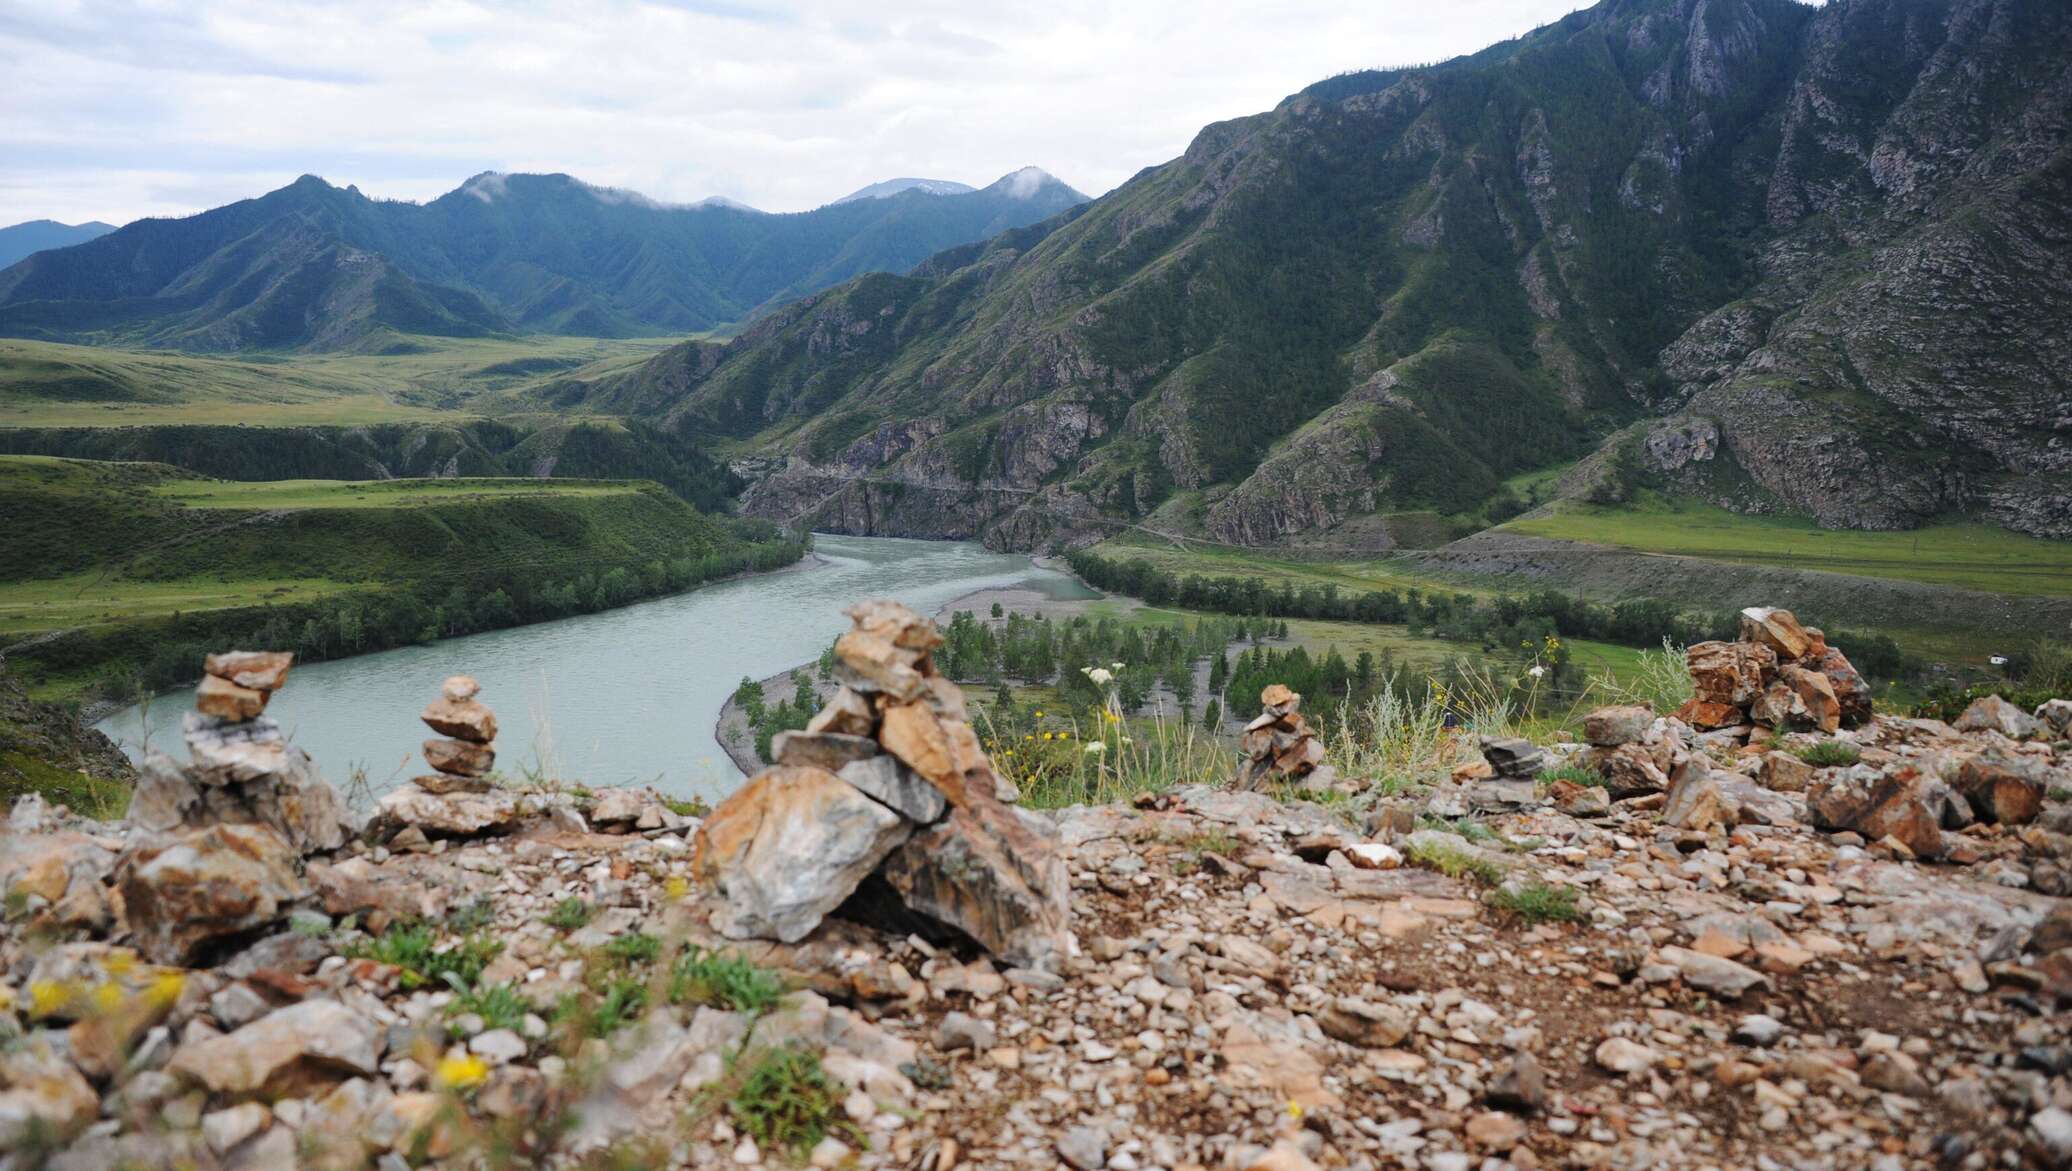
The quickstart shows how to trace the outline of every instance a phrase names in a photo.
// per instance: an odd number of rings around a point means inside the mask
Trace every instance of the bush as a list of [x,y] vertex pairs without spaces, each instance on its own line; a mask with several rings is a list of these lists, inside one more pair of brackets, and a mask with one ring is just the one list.
[[767,1152],[782,1149],[801,1155],[833,1133],[847,1136],[853,1145],[861,1145],[861,1134],[841,1110],[843,1094],[822,1069],[819,1055],[796,1045],[753,1051],[726,1103],[737,1126]]

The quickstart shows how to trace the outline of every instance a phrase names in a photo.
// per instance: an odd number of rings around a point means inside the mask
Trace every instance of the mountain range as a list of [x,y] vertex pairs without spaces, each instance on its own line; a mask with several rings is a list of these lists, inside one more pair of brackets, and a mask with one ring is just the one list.
[[116,230],[114,225],[96,221],[70,225],[42,218],[0,228],[0,270],[5,268],[36,252],[83,243]]
[[2072,537],[2072,13],[2055,0],[1608,0],[1512,41],[1432,67],[1352,73],[1318,82],[1267,112],[1205,127],[1182,155],[1067,213],[944,252],[907,274],[873,273],[772,310],[727,344],[691,341],[556,399],[657,420],[684,437],[732,441],[752,512],[850,533],[983,538],[1013,548],[1083,540],[1138,522],[1240,544],[1325,541],[1386,549],[1408,513],[1488,523],[1518,511],[1517,478],[1569,463],[1559,493],[1604,502],[1660,489],[1750,512],[1808,513],[1830,527],[1904,528],[1949,515],[1981,516],[2028,533]]
[[979,190],[939,195],[917,186],[795,214],[768,214],[720,200],[676,206],[558,175],[484,173],[427,204],[376,200],[309,175],[275,192],[184,218],[140,220],[78,246],[39,252],[0,272],[0,336],[173,347],[200,351],[408,346],[393,335],[475,336],[512,331],[612,337],[697,332],[740,321],[766,307],[871,271],[903,272],[939,250],[1044,219],[1086,198],[1037,168],[1025,168]]

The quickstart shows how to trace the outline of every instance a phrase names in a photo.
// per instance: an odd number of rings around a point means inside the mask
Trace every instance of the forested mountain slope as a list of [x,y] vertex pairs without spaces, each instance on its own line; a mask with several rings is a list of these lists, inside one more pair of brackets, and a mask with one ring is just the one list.
[[1610,0],[1514,41],[1432,68],[1344,75],[1313,86],[1267,113],[1206,127],[1183,155],[1070,214],[936,257],[909,276],[871,275],[772,313],[727,346],[688,343],[629,374],[570,389],[564,400],[658,416],[685,433],[750,440],[751,509],[848,532],[985,537],[1015,546],[1093,537],[1148,515],[1228,541],[1265,544],[1333,532],[1385,547],[1390,513],[1421,510],[1485,522],[1513,509],[1505,479],[1586,455],[1569,488],[1608,500],[1650,483],[1752,511],[1808,511],[1827,524],[1901,528],[1949,512],[1977,513],[2028,532],[2072,536],[2072,155],[2072,14],[2053,0],[1839,0],[1817,9],[1782,0]]
[[0,274],[0,335],[67,341],[140,343],[203,350],[379,346],[395,334],[472,337],[506,330],[623,337],[697,331],[743,319],[760,307],[872,271],[905,271],[939,250],[1044,218],[1085,198],[1040,170],[1029,167],[974,193],[938,194],[919,189],[787,215],[772,215],[718,202],[676,207],[559,175],[482,174],[427,205],[376,200],[309,175],[275,192],[186,218],[141,220],[81,246],[33,255]]

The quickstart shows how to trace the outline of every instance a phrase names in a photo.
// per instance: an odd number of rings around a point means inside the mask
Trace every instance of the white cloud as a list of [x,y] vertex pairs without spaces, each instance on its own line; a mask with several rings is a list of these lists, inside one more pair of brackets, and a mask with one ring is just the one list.
[[1083,0],[985,6],[942,0],[891,0],[867,7],[836,0],[552,0],[494,5],[483,0],[222,0],[203,6],[157,0],[0,0],[0,223],[47,216],[72,221],[186,213],[264,191],[310,171],[381,197],[428,199],[481,171],[557,171],[675,203],[720,194],[771,210],[808,209],[870,182],[905,174],[984,184],[1028,164],[1095,195],[1180,152],[1203,124],[1261,111],[1310,82],[1347,69],[1441,59],[1516,35],[1574,9],[1577,0],[1456,0],[1442,5],[1362,0],[1113,4]]

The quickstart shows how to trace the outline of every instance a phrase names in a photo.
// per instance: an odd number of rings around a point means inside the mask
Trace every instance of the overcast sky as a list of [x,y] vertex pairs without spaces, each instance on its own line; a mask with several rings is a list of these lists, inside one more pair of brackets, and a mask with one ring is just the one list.
[[379,197],[430,199],[480,171],[556,171],[678,202],[719,194],[771,210],[810,209],[874,180],[911,175],[980,184],[1031,163],[1094,195],[1178,154],[1204,123],[1261,111],[1310,82],[1348,69],[1438,60],[1517,35],[1580,6],[1579,0],[1185,0],[1054,0],[1020,5],[966,0],[565,0],[502,4],[412,0],[0,0],[0,224],[45,217],[72,222],[188,213],[273,189],[308,171]]

